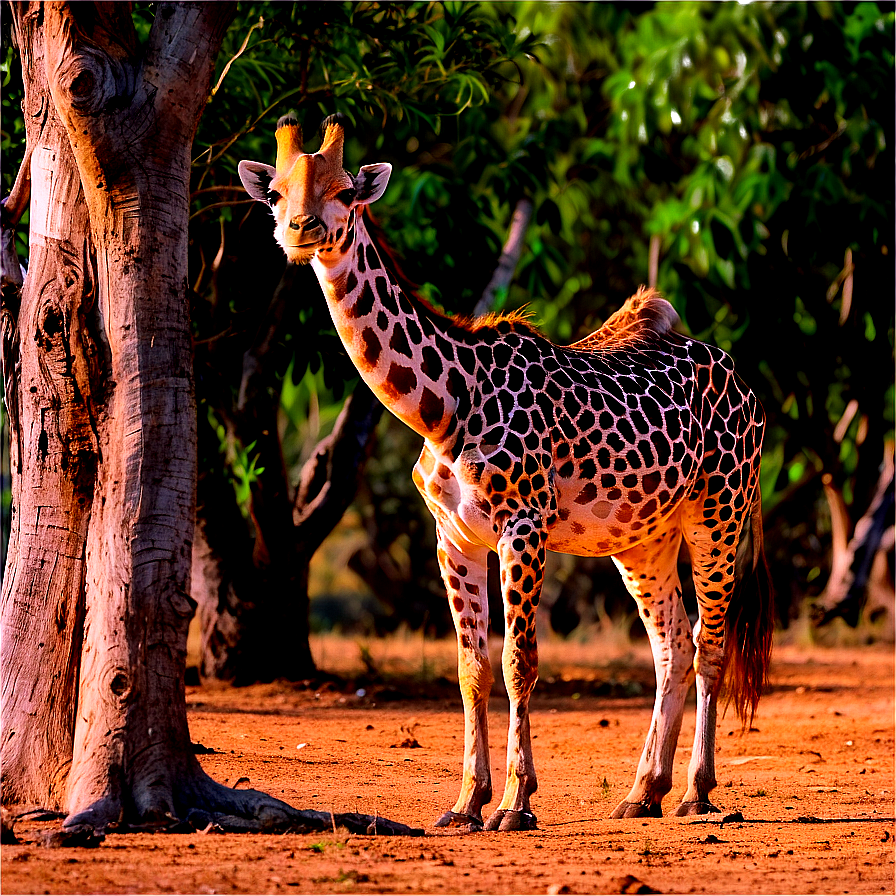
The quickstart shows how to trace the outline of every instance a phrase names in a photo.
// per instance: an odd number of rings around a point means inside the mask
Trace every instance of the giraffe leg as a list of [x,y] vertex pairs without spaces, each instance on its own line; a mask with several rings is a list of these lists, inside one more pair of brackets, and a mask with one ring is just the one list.
[[651,644],[657,680],[656,698],[651,722],[633,786],[629,794],[612,813],[613,818],[642,817],[662,817],[661,801],[672,785],[672,766],[690,679],[694,650],[691,640],[691,627],[680,598],[680,584],[677,572],[677,560],[681,536],[677,521],[673,520],[669,528],[656,538],[617,555],[613,558],[621,572],[628,591],[635,598]]
[[436,827],[463,826],[479,830],[482,826],[481,807],[491,801],[492,793],[488,738],[487,705],[493,679],[488,653],[487,549],[466,543],[458,547],[438,525],[438,559],[447,591],[458,640],[458,676],[464,708],[464,752],[463,775],[460,794],[453,808],[442,815],[436,823]]
[[688,771],[688,788],[675,812],[677,816],[698,815],[721,812],[709,799],[709,792],[716,787],[715,766],[714,760],[718,694],[722,662],[723,648],[714,639],[706,638],[703,625],[699,621],[695,628],[696,654],[695,665],[697,685],[697,710],[695,739]]
[[707,526],[702,502],[698,500],[685,510],[684,533],[691,554],[700,618],[694,633],[696,648],[695,668],[697,688],[697,706],[695,738],[688,773],[688,788],[675,814],[680,816],[713,813],[721,811],[709,801],[709,793],[716,787],[715,764],[715,746],[718,696],[721,683],[725,649],[725,616],[733,589],[737,536],[741,523],[741,513],[730,514],[726,522],[716,518],[716,526]]
[[540,599],[543,576],[546,534],[541,518],[534,511],[522,511],[508,521],[497,546],[501,569],[501,583],[506,625],[502,659],[503,673],[509,701],[509,723],[505,788],[502,801],[486,823],[486,830],[531,830],[536,828],[536,819],[530,808],[530,797],[538,789],[531,746],[529,712],[529,700],[537,678],[536,610]]

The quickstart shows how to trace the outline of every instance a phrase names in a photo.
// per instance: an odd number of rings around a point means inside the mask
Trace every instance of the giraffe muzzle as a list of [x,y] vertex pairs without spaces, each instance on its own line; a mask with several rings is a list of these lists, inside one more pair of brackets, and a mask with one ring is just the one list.
[[311,245],[320,241],[326,235],[326,227],[323,222],[319,217],[312,215],[306,216],[298,216],[290,221],[288,226],[293,235],[301,240],[297,247]]

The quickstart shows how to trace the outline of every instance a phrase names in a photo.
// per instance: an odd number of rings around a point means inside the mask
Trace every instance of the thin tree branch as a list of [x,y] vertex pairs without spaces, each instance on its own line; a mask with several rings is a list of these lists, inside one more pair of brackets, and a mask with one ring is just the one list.
[[190,221],[215,208],[222,207],[236,207],[234,206],[252,205],[255,201],[254,199],[242,200],[235,199],[228,201],[224,201],[213,203],[203,207],[190,215]]
[[220,88],[233,63],[241,56],[246,49],[252,33],[257,29],[264,25],[264,18],[260,16],[258,22],[250,28],[242,44],[236,53],[226,64],[216,84],[211,91],[210,96],[214,97]]
[[892,525],[894,498],[894,461],[891,444],[886,449],[883,465],[874,496],[867,510],[856,524],[852,537],[848,539],[849,518],[841,493],[834,488],[831,477],[826,475],[823,481],[832,519],[832,554],[831,571],[826,588],[813,609],[813,619],[817,625],[823,625],[840,615],[853,627],[858,624],[860,614],[867,598],[867,587],[875,556],[880,548],[885,531]]
[[2,294],[2,307],[10,310],[17,318],[21,291],[24,281],[23,269],[20,263],[15,245],[15,225],[7,219],[6,208],[6,199],[0,205],[0,294]]
[[30,171],[32,154],[34,147],[30,142],[26,147],[25,154],[10,194],[3,202],[3,213],[4,223],[15,228],[30,201],[31,189],[31,175]]
[[474,316],[479,316],[492,310],[498,290],[508,289],[523,250],[525,233],[532,217],[533,207],[532,201],[524,197],[519,199],[514,210],[509,231],[495,270],[491,279],[474,309]]
[[648,276],[648,286],[653,288],[657,287],[659,260],[662,239],[657,233],[651,236],[649,247]]

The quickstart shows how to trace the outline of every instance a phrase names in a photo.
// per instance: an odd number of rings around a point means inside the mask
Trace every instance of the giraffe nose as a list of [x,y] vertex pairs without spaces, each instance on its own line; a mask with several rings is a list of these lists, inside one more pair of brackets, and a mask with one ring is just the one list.
[[303,215],[294,217],[289,223],[289,228],[297,232],[301,235],[315,230],[324,225],[320,218],[314,215]]

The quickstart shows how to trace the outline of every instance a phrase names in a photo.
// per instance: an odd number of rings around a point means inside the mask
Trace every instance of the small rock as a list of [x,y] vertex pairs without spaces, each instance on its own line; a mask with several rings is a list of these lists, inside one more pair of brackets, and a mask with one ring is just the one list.
[[547,896],[558,896],[558,894],[569,894],[572,892],[566,884],[551,884],[546,891]]
[[702,840],[699,842],[706,844],[719,844],[729,842],[720,839],[715,834],[709,834]]
[[390,745],[391,748],[403,748],[408,749],[423,748],[416,737],[415,733],[418,726],[415,720],[400,726],[400,733],[406,736],[401,741]]
[[613,883],[610,892],[622,894],[655,894],[660,892],[660,891],[639,880],[632,875],[627,875],[617,879]]

